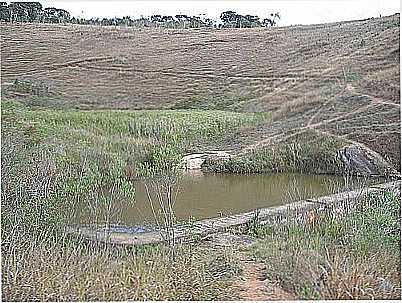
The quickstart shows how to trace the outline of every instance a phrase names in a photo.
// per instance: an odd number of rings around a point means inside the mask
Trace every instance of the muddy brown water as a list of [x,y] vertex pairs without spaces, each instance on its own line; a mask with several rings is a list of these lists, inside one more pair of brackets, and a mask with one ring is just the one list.
[[[357,178],[347,178],[339,176],[325,175],[284,174],[256,175],[209,174],[198,172],[185,173],[180,179],[177,196],[173,208],[176,218],[181,221],[202,219],[241,213],[260,208],[282,205],[304,199],[317,197],[370,185],[381,182],[381,180]],[[113,205],[109,206],[99,204],[95,211],[86,205],[80,205],[76,210],[76,215],[72,223],[87,224],[92,223],[103,224],[107,219],[112,224],[127,226],[153,226],[155,222],[143,182],[134,183],[136,190],[135,201],[121,201],[113,200]],[[157,198],[151,191],[155,211],[161,213]],[[133,231],[141,231],[134,228]]]

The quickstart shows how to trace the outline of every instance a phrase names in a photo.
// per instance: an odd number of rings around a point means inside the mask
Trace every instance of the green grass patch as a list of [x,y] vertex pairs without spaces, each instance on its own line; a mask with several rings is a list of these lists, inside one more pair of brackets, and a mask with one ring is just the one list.
[[126,203],[135,203],[135,190],[131,181],[148,173],[155,176],[155,170],[170,170],[177,164],[182,154],[199,144],[215,142],[227,132],[245,126],[252,125],[267,117],[263,115],[241,114],[219,111],[77,111],[33,110],[17,102],[2,102],[2,202],[1,230],[2,234],[2,299],[6,301],[49,301],[130,300],[222,300],[235,298],[235,292],[230,290],[229,278],[239,271],[230,253],[221,251],[210,253],[196,251],[190,246],[179,246],[173,247],[159,246],[142,249],[107,247],[93,243],[84,243],[77,239],[71,239],[60,232],[62,227],[74,221],[78,207],[83,205],[95,224],[107,224],[115,221]]
[[217,160],[211,159],[204,164],[204,169],[208,171],[218,172],[241,173],[262,173],[293,172],[321,174],[339,174],[343,173],[343,167],[337,156],[337,150],[345,144],[341,141],[327,136],[319,135],[310,130],[294,138],[291,142],[287,142],[256,149],[246,154],[240,155],[227,160]]
[[149,158],[165,155],[170,158],[174,152],[178,157],[187,152],[195,151],[197,147],[217,141],[227,133],[243,127],[254,125],[268,118],[267,114],[249,114],[218,111],[185,110],[131,111],[85,111],[63,110],[31,110],[15,102],[2,102],[2,120],[10,120],[20,127],[24,128],[28,135],[44,142],[66,146],[73,150],[94,149],[106,155],[116,154],[126,163],[130,165],[142,163],[144,157]]

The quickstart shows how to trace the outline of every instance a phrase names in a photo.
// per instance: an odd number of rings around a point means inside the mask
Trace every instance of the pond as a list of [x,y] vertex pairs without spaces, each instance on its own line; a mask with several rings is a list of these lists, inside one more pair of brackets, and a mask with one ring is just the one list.
[[[178,220],[195,220],[242,213],[256,209],[286,204],[304,199],[318,197],[378,183],[382,180],[344,177],[329,175],[314,175],[292,174],[287,173],[264,175],[205,174],[200,171],[191,171],[182,175],[177,187],[177,195],[174,204],[173,210]],[[113,201],[113,205],[98,207],[96,215],[85,205],[80,206],[74,223],[86,224],[91,223],[101,223],[108,219],[110,223],[126,226],[146,226],[155,224],[154,216],[143,181],[135,183],[136,193],[135,201]],[[155,213],[161,213],[157,195],[149,187]]]

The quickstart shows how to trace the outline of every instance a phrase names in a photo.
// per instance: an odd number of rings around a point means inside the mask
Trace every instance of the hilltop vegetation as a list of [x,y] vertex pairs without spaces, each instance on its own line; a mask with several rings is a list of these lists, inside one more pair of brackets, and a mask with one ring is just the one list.
[[222,23],[218,25],[217,20],[211,19],[204,14],[200,14],[196,16],[190,16],[183,14],[178,14],[173,16],[167,15],[152,15],[148,17],[142,16],[136,19],[129,16],[99,19],[97,18],[86,19],[81,17],[71,17],[70,13],[66,10],[53,7],[43,8],[42,4],[38,2],[11,2],[8,6],[6,2],[0,2],[0,21],[13,23],[18,22],[53,23],[66,23],[86,25],[118,26],[135,27],[153,27],[176,28],[218,28],[240,28],[263,27],[274,26],[280,18],[279,13],[271,13],[269,18],[265,18],[261,22],[259,17],[254,15],[246,15],[244,16],[233,11],[226,11],[221,14]]

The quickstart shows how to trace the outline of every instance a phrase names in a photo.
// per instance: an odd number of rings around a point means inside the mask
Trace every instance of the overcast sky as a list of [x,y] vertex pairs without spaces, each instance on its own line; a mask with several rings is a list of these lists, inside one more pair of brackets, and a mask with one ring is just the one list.
[[74,16],[87,18],[96,17],[120,17],[129,15],[133,17],[148,16],[155,14],[169,15],[173,15],[181,13],[189,15],[193,15],[204,14],[215,19],[219,19],[220,13],[226,10],[233,10],[241,14],[248,14],[257,15],[261,18],[267,17],[272,12],[279,12],[282,18],[277,25],[281,26],[295,24],[311,24],[347,20],[361,19],[383,15],[390,15],[400,11],[400,0],[312,0],[308,1],[304,0],[260,1],[216,1],[203,1],[199,0],[187,1],[158,1],[154,0],[142,1],[84,1],[72,0],[68,1],[44,0],[38,0],[45,7],[54,7],[66,9]]

